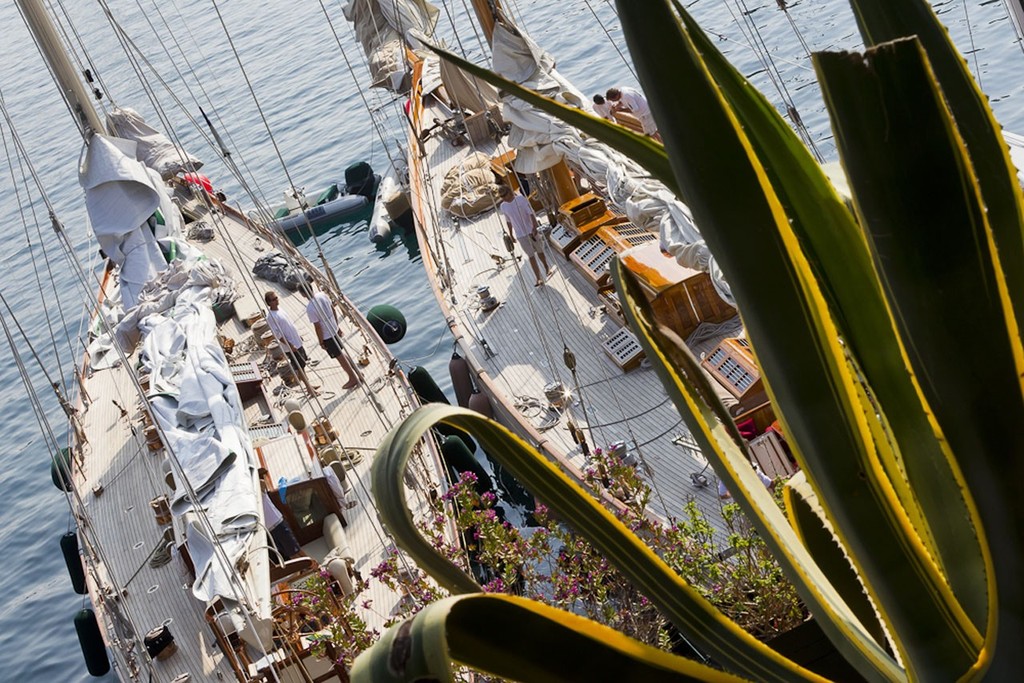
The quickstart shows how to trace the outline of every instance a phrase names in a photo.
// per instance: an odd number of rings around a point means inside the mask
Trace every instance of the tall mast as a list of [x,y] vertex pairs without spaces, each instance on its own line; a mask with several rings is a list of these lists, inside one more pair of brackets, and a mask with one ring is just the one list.
[[24,19],[34,37],[42,55],[49,65],[59,88],[75,115],[84,137],[88,139],[95,132],[103,133],[105,128],[92,104],[89,93],[83,84],[76,69],[71,63],[49,15],[44,8],[41,0],[16,0]]
[[486,37],[488,44],[492,44],[492,38],[496,20],[496,14],[501,11],[501,5],[499,0],[471,0],[472,4],[480,25]]
[[[565,161],[561,159],[553,166],[546,170],[554,186],[557,201],[559,205],[579,196],[572,174]],[[493,43],[493,34],[497,18],[502,12],[501,0],[470,0],[489,45]]]

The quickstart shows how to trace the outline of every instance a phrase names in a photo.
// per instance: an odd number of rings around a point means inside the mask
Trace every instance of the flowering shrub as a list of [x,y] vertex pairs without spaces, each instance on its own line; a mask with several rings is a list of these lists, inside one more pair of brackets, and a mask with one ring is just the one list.
[[[538,504],[533,514],[536,526],[520,529],[506,520],[494,492],[478,490],[477,476],[466,471],[434,505],[430,517],[421,522],[421,530],[439,551],[474,575],[485,591],[507,593],[528,597],[594,619],[648,644],[670,650],[675,644],[675,632],[652,604],[587,543]],[[728,533],[722,539],[693,502],[687,505],[683,517],[663,526],[644,513],[652,491],[632,465],[614,453],[597,448],[584,475],[585,483],[596,492],[604,491],[626,504],[619,517],[675,570],[723,612],[756,637],[767,639],[801,624],[807,614],[797,594],[735,503],[725,504],[721,510]],[[372,610],[372,601],[360,598],[369,584],[358,577],[354,594],[344,598],[325,569],[311,579],[302,604],[317,613],[325,627],[314,638],[317,653],[345,667],[380,635],[356,614],[360,610]],[[398,609],[388,616],[385,627],[399,622],[445,594],[418,569],[404,566],[396,549],[371,572],[371,578],[406,596]],[[448,541],[446,533],[452,522],[462,538],[462,549]]]
[[[664,647],[672,644],[671,630],[656,609],[599,554],[568,527],[552,517],[539,503],[533,515],[538,526],[520,530],[504,519],[493,492],[478,492],[476,476],[465,472],[440,500],[430,524],[423,528],[437,548],[472,572],[486,591],[522,595],[599,621],[647,643]],[[733,503],[723,505],[722,512],[727,533],[717,533],[693,501],[687,505],[682,518],[663,526],[644,513],[652,492],[632,464],[613,452],[596,448],[583,476],[586,484],[596,492],[605,491],[625,504],[618,516],[676,571],[723,612],[756,637],[766,639],[795,627],[808,616],[803,604],[760,538]],[[441,503],[450,503],[458,530],[463,534],[467,558],[443,542],[443,529],[448,517]]]
[[295,610],[308,616],[301,626],[312,645],[311,650],[315,656],[331,660],[336,666],[346,670],[350,667],[356,656],[379,639],[381,632],[368,626],[355,607],[359,596],[369,585],[360,576],[354,579],[355,589],[351,595],[344,596],[339,586],[324,567],[304,581]]

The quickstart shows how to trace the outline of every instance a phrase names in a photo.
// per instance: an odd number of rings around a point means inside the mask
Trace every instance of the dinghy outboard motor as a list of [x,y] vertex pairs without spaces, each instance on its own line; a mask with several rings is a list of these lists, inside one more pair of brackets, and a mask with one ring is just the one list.
[[379,176],[374,173],[370,164],[364,161],[360,161],[350,166],[345,170],[346,194],[357,194],[366,197],[371,200],[375,198],[378,184],[380,180]]

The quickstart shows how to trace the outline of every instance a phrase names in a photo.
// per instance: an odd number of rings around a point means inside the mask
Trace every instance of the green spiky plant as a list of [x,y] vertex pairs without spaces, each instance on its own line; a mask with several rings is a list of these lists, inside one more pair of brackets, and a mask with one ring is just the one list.
[[[820,169],[773,108],[732,69],[677,2],[616,2],[628,45],[665,142],[664,147],[523,90],[448,54],[447,59],[610,143],[642,164],[686,201],[732,288],[773,402],[803,472],[787,491],[788,519],[777,509],[751,469],[742,439],[682,341],[657,324],[630,274],[617,265],[613,274],[630,321],[691,431],[838,651],[868,680],[1016,679],[1024,657],[1024,508],[1018,488],[1024,480],[1024,354],[1016,321],[1024,311],[1024,248],[1021,191],[992,111],[925,0],[850,0],[868,51],[813,56],[853,198],[853,212],[836,195]],[[817,676],[767,648],[718,613],[609,513],[510,432],[465,410],[428,405],[393,431],[380,449],[373,484],[390,528],[418,563],[457,596],[430,606],[356,661],[355,680],[450,679],[452,661],[518,680],[814,680]],[[401,493],[403,468],[415,441],[439,420],[466,429],[556,513],[572,523],[654,602],[668,619],[721,667],[719,671],[643,646],[581,618],[508,596],[484,596],[471,578],[441,558],[416,533]]]

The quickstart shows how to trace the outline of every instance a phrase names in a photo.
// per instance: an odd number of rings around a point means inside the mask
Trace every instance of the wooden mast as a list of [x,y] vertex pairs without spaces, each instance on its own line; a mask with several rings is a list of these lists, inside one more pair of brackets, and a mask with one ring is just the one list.
[[496,21],[496,14],[501,11],[500,0],[471,0],[473,8],[477,16],[479,23],[488,43],[492,43],[493,34]]
[[[563,159],[541,173],[547,173],[555,190],[558,206],[580,195],[566,162]],[[493,44],[493,35],[497,17],[502,13],[501,0],[471,0],[477,18],[489,44]]]
[[69,59],[63,47],[61,40],[40,0],[15,0],[34,38],[42,55],[49,65],[59,88],[75,115],[83,135],[87,139],[94,133],[104,133],[105,128],[91,102],[90,95],[81,80],[78,72]]

